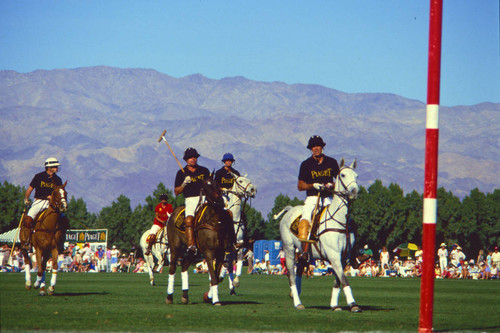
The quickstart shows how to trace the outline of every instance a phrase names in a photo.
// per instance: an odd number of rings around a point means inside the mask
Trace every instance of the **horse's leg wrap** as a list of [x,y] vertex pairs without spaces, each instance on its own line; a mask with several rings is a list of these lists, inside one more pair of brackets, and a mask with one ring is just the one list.
[[211,285],[212,299],[212,304],[216,304],[220,303],[218,295],[218,285],[213,285],[212,287]]
[[181,272],[182,290],[188,290],[189,288],[188,272],[187,270],[182,272]]
[[169,274],[168,280],[167,293],[169,295],[173,294],[174,292],[175,272],[174,274]]
[[148,244],[147,251],[146,249],[145,255],[149,255],[151,253],[152,247],[156,241],[156,236],[155,234],[151,234],[147,237],[146,241]]
[[352,290],[350,286],[345,286],[343,289],[346,299],[347,304],[350,306],[351,306],[356,303],[355,302],[352,292]]
[[54,287],[56,285],[57,277],[57,270],[52,270],[52,272],[50,286]]
[[338,288],[334,287],[332,290],[330,305],[331,308],[334,309],[338,307],[338,303],[340,292],[340,288]]

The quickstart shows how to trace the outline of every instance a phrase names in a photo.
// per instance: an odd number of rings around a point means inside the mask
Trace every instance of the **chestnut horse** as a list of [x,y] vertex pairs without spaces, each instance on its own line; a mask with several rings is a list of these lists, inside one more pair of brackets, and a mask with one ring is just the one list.
[[[204,300],[207,302],[211,301],[213,305],[221,305],[218,296],[218,292],[219,276],[224,259],[225,253],[235,242],[235,238],[232,218],[228,212],[224,208],[221,192],[211,175],[209,179],[203,181],[203,185],[201,195],[206,197],[206,202],[197,211],[195,218],[195,224],[194,233],[198,249],[204,256],[207,261],[209,270],[210,286],[209,291],[205,293]],[[173,304],[173,299],[176,266],[178,258],[186,252],[187,242],[183,228],[184,212],[185,206],[180,206],[175,209],[171,215],[167,223],[167,232],[171,253],[166,302],[168,304]],[[181,299],[181,303],[188,304],[188,291],[189,287],[188,278],[188,269],[194,258],[192,255],[187,255],[183,258],[181,275],[183,293]]]
[[[61,221],[60,214],[67,210],[67,192],[65,191],[66,181],[64,185],[55,187],[50,197],[48,209],[44,210],[37,216],[35,225],[31,240],[31,243],[35,250],[38,267],[37,279],[34,285],[34,289],[40,288],[40,296],[46,295],[45,284],[45,272],[47,262],[51,255],[53,261],[51,282],[47,292],[49,295],[53,295],[55,288],[57,278],[58,264],[58,244],[64,234],[66,227]],[[23,248],[22,252],[25,264],[25,289],[31,290],[31,277],[30,270],[32,265],[31,260],[28,254],[28,249]],[[29,232],[21,232],[20,239],[22,245],[29,240]]]

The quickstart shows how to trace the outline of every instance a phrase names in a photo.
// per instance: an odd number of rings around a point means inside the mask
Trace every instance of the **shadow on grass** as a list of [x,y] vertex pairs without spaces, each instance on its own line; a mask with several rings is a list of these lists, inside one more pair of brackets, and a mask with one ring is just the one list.
[[83,296],[95,295],[102,296],[108,295],[111,293],[105,292],[90,292],[74,293],[68,292],[70,293],[56,293],[53,295],[58,297],[65,296],[74,297]]
[[[372,311],[374,311],[372,312],[379,311],[388,312],[395,311],[395,308],[386,308],[380,307],[364,306],[358,305],[364,313],[364,311]],[[331,311],[331,308],[328,306],[311,306],[307,307],[306,305],[306,308],[318,309],[323,310],[327,310]],[[344,311],[350,312],[350,307],[346,306],[343,307],[341,307],[343,312]]]
[[[465,331],[472,330],[477,331],[475,330],[482,331],[487,331],[485,332],[492,331],[498,331],[496,330],[500,329],[500,326],[496,325],[497,326],[488,326],[472,327],[465,330]],[[434,330],[433,328],[433,332],[449,332],[451,331],[447,329],[439,330]]]

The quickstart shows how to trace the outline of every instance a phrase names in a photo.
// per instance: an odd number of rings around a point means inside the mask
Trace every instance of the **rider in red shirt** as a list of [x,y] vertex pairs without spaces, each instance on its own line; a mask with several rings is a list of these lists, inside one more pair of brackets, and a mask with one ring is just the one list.
[[150,234],[147,239],[148,247],[146,251],[145,255],[149,255],[151,251],[152,247],[156,241],[156,236],[157,232],[165,226],[169,217],[173,211],[172,205],[167,202],[168,198],[168,194],[160,194],[160,202],[155,208],[155,216],[152,228],[150,230]]

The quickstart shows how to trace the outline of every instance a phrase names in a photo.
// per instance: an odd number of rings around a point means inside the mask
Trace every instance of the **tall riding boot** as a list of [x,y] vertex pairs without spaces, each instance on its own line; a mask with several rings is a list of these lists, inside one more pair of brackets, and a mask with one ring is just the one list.
[[31,245],[31,241],[32,233],[34,225],[34,221],[32,217],[31,217],[27,215],[24,217],[22,229],[24,229],[24,234],[26,235],[27,233],[27,237],[25,237],[25,241],[22,245],[22,247],[28,250],[30,250],[29,249]]
[[150,234],[147,239],[148,246],[145,253],[143,254],[148,255],[152,254],[151,253],[152,247],[154,244],[156,240],[156,235],[154,234]]
[[194,224],[194,217],[192,216],[187,216],[184,221],[185,225],[185,232],[188,248],[188,253],[196,254],[197,250],[195,245],[194,232],[193,228]]
[[298,236],[299,241],[304,242],[310,242],[309,239],[309,226],[310,228],[309,221],[307,220],[303,219],[299,221],[298,230]]

